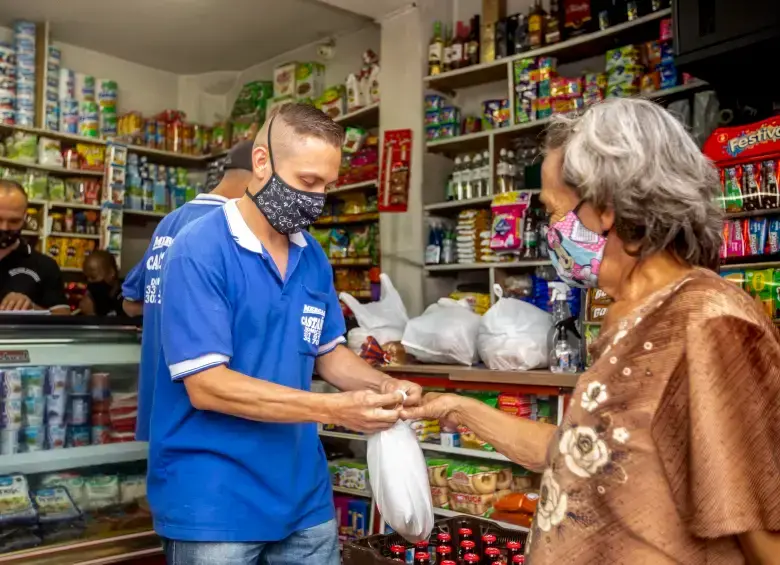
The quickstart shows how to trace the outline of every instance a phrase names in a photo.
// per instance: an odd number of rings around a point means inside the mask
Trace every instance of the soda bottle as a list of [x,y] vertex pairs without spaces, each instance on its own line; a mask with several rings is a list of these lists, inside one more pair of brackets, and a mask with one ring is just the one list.
[[437,547],[445,546],[452,547],[452,539],[450,534],[445,532],[441,532],[437,534]]
[[441,563],[443,561],[450,560],[453,556],[452,548],[447,545],[439,545],[436,549],[436,553],[437,563]]
[[431,565],[430,555],[427,551],[425,552],[416,552],[414,558],[414,565]]
[[522,555],[522,543],[515,541],[509,541],[506,545],[508,562],[511,563],[514,556],[518,555]]
[[464,555],[463,559],[463,563],[466,565],[479,564],[480,560],[479,556],[477,554],[473,553],[468,553]]
[[487,563],[492,563],[500,559],[501,553],[500,548],[493,546],[489,546],[483,549],[484,559]]
[[466,539],[462,541],[461,540],[458,556],[459,561],[463,561],[463,560],[467,554],[472,554],[475,550],[475,542],[468,539]]
[[491,534],[484,534],[482,537],[482,548],[483,554],[488,548],[497,547],[497,540],[495,535]]
[[516,555],[512,557],[511,565],[524,565],[525,561],[524,556],[522,555]]
[[423,541],[416,542],[414,545],[415,549],[415,553],[424,552],[428,552],[429,550],[430,545],[428,540],[421,540]]
[[458,532],[460,541],[462,542],[465,541],[473,541],[473,533],[471,529],[467,528],[460,528]]
[[406,549],[405,546],[396,544],[390,547],[390,558],[395,561],[400,561],[405,563],[406,559],[405,558]]
[[450,560],[445,560],[438,564],[441,565],[456,565],[458,564],[454,561]]

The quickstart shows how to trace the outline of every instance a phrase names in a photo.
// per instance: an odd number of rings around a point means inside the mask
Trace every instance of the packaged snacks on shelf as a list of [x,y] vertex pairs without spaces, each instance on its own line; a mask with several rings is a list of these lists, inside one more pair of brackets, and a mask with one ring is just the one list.
[[52,198],[48,193],[49,179],[50,178],[46,173],[39,171],[29,171],[25,176],[25,182],[22,183],[30,199],[41,199]]
[[76,149],[80,163],[79,168],[87,170],[97,170],[102,171],[104,167],[105,157],[105,147],[97,145],[79,143],[76,145]]
[[59,140],[55,140],[44,137],[40,137],[38,141],[38,152],[37,159],[39,164],[54,167],[63,167],[63,160],[61,152],[61,145]]
[[748,227],[748,236],[747,255],[763,255],[766,244],[768,228],[768,218],[764,217],[756,217],[747,219]]
[[509,126],[511,123],[511,118],[509,100],[505,99],[497,99],[493,100],[485,100],[482,104],[482,129],[487,130],[492,129],[496,129]]
[[362,148],[367,137],[367,133],[364,129],[356,127],[347,127],[345,130],[344,142],[342,146],[342,150],[347,153],[356,153]]
[[337,85],[326,89],[320,97],[318,101],[317,106],[327,115],[332,119],[338,119],[346,114],[346,91],[344,85]]
[[[235,117],[253,114],[258,114],[259,109],[263,115],[258,117],[264,118],[267,101],[273,97],[273,92],[274,84],[270,81],[251,81],[243,85],[233,105],[231,115]],[[260,119],[261,123],[264,120]]]
[[523,224],[526,212],[530,204],[530,193],[522,191],[508,192],[495,196],[491,205],[493,216],[491,230],[491,237],[490,248],[495,251],[519,251],[522,247]]
[[71,498],[66,488],[62,487],[53,487],[49,488],[45,488],[34,491],[32,499],[38,511],[38,518],[41,524],[46,524],[71,520],[81,517],[81,514]]
[[348,256],[349,240],[349,235],[345,229],[337,228],[332,228],[330,231],[330,241],[328,251],[328,256],[331,258],[345,258]]
[[769,317],[773,317],[775,312],[775,302],[777,294],[774,279],[774,269],[764,269],[762,270],[750,270],[746,271],[746,285],[745,289],[761,306]]
[[36,519],[37,515],[31,499],[29,486],[26,477],[20,474],[14,474],[0,477],[0,524],[5,528],[12,525],[29,524],[33,523]]
[[296,72],[297,62],[290,62],[278,66],[274,69],[273,76],[273,97],[292,96],[296,96]]
[[325,68],[323,64],[316,62],[303,62],[296,65],[295,76],[295,96],[297,102],[313,104],[315,100],[320,97],[324,88]]
[[81,508],[86,511],[92,511],[105,509],[119,504],[120,496],[119,477],[116,475],[96,475],[85,478],[84,483],[84,503]]
[[449,497],[449,506],[451,510],[477,516],[485,516],[491,513],[493,504],[496,498],[499,493],[494,492],[487,494],[481,494],[454,492],[451,491]]
[[365,491],[370,489],[368,466],[366,462],[349,459],[342,459],[329,462],[329,467],[331,476],[334,486],[338,486],[351,489]]
[[499,471],[492,467],[469,462],[455,461],[447,466],[447,485],[453,493],[457,493],[478,494],[482,495],[495,493],[497,489]]

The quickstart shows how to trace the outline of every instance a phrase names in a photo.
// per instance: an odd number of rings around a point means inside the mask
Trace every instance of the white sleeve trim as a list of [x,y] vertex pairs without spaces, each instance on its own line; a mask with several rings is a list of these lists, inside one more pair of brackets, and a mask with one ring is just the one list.
[[341,336],[325,344],[320,346],[317,353],[318,356],[328,353],[334,349],[340,344],[346,343],[346,339],[342,336]]
[[176,380],[194,373],[196,373],[211,367],[228,363],[230,359],[227,355],[216,353],[212,353],[197,358],[169,365],[172,380]]

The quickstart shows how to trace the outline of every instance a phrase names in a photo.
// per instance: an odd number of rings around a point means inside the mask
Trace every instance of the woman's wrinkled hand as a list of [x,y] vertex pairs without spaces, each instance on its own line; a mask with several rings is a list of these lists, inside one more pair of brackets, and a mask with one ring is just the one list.
[[404,408],[401,412],[401,418],[405,420],[432,419],[436,419],[440,421],[441,425],[448,428],[455,429],[458,425],[457,411],[459,407],[461,398],[458,395],[445,393],[428,393],[423,396],[421,405],[416,407],[408,408]]

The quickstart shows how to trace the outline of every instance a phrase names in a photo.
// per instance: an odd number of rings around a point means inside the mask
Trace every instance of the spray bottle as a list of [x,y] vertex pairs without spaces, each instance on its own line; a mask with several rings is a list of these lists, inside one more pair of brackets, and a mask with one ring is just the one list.
[[549,367],[552,372],[561,373],[574,373],[578,371],[579,363],[579,342],[581,338],[575,324],[576,319],[571,315],[567,299],[568,288],[565,283],[557,281],[548,283],[552,293],[552,326],[548,340],[549,354]]

